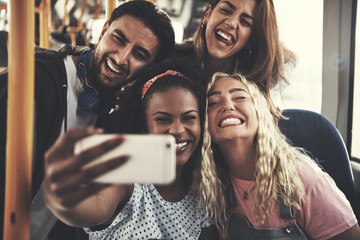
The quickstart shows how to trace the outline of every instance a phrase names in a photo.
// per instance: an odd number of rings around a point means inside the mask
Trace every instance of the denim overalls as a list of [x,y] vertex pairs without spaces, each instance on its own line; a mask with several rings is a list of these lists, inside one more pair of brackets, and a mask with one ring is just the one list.
[[237,214],[233,214],[230,219],[230,222],[228,231],[227,240],[238,240],[242,239],[247,240],[258,240],[262,239],[273,240],[307,240],[307,238],[293,220],[295,217],[295,213],[292,206],[286,206],[281,199],[279,202],[279,209],[280,217],[290,224],[282,228],[254,228],[249,221],[241,215]]

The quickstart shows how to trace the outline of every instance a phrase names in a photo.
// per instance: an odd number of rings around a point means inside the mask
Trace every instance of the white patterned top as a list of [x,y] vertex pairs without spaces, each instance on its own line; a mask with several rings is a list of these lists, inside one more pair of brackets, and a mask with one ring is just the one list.
[[199,197],[190,190],[182,200],[174,203],[165,201],[152,184],[135,184],[132,196],[111,224],[110,226],[100,231],[93,232],[88,228],[84,229],[89,235],[90,240],[123,239],[182,239],[198,239],[201,233],[201,229],[214,224],[206,218],[205,210],[199,210],[198,205]]

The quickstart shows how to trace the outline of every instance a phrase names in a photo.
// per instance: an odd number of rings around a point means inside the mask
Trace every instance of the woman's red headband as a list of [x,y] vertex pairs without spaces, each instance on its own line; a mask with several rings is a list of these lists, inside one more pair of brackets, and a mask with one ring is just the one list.
[[175,75],[187,80],[189,80],[191,83],[191,80],[183,74],[179,72],[172,70],[167,70],[167,71],[154,77],[146,82],[144,85],[142,89],[141,101],[143,101],[144,98],[146,93],[153,83],[160,78],[167,75]]

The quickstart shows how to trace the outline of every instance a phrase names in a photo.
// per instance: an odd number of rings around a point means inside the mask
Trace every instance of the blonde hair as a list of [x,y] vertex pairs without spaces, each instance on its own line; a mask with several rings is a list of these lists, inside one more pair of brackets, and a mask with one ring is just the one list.
[[228,222],[227,203],[224,188],[221,180],[218,176],[218,174],[213,156],[213,151],[211,147],[211,138],[208,130],[207,105],[206,103],[205,116],[203,144],[201,151],[202,156],[202,160],[200,164],[200,168],[196,168],[193,173],[193,185],[197,190],[199,194],[200,198],[199,204],[204,206],[209,218],[213,219],[216,226],[220,235],[223,239],[226,235]]
[[[305,193],[303,183],[298,174],[297,163],[298,159],[304,160],[312,164],[316,164],[303,151],[302,149],[291,146],[287,141],[286,137],[280,132],[277,118],[273,115],[271,110],[272,106],[264,95],[254,83],[249,81],[241,74],[235,74],[215,73],[211,81],[208,85],[207,94],[216,80],[224,78],[231,78],[236,79],[243,83],[247,88],[254,103],[259,124],[258,131],[254,141],[254,145],[256,149],[257,155],[255,162],[255,201],[252,207],[252,212],[258,221],[264,223],[266,217],[270,215],[276,202],[279,198],[283,199],[285,205],[293,206],[300,210],[300,204],[293,200],[294,193],[302,199]],[[207,206],[212,215],[216,218],[215,224],[220,230],[221,234],[226,234],[229,218],[227,210],[230,206],[228,200],[223,196],[227,196],[233,191],[227,167],[223,160],[217,158],[222,158],[221,154],[216,144],[211,142],[211,137],[209,131],[207,114],[205,114],[204,141],[202,149],[203,158],[201,176],[197,176],[203,180],[198,182],[200,186],[202,200]],[[216,170],[212,172],[207,172],[208,166],[215,165]],[[208,101],[206,101],[206,113],[208,106]]]

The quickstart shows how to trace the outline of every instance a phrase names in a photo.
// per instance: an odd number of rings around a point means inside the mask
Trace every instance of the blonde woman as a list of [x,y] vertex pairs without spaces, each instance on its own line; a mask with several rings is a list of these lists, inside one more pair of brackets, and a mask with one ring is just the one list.
[[[202,151],[205,158],[203,162],[204,168],[213,169],[209,166],[216,165],[217,173],[213,171],[202,171],[201,176],[204,180],[199,182],[200,188],[204,190],[203,199],[211,210],[212,215],[217,219],[216,223],[222,231],[224,238],[226,234],[228,239],[360,239],[360,230],[355,216],[349,203],[344,195],[337,187],[329,175],[321,170],[319,166],[299,149],[290,145],[280,131],[277,125],[277,120],[271,113],[271,106],[264,95],[254,83],[246,80],[244,76],[237,74],[231,75],[220,73],[216,73],[209,84],[207,92],[207,114],[205,122],[204,145]],[[216,201],[218,195],[225,196]]]

